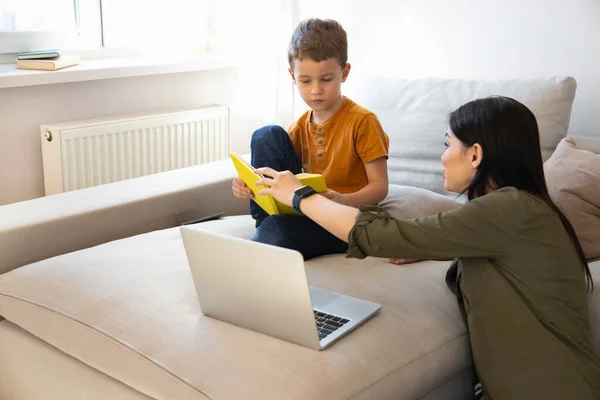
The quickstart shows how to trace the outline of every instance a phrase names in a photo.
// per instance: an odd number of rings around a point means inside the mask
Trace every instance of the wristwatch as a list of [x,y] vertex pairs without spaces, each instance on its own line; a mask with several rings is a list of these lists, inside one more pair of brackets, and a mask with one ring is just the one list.
[[308,197],[312,195],[318,193],[310,186],[302,186],[294,191],[294,194],[292,204],[293,207],[297,212],[302,213],[300,209],[300,200]]

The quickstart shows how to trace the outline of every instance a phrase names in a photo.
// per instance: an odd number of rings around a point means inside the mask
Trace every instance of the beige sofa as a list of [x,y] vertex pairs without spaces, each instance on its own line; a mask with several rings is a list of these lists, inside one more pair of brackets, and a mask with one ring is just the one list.
[[[472,366],[468,338],[454,298],[443,279],[449,262],[423,261],[399,268],[382,259],[351,260],[339,255],[321,257],[305,263],[310,285],[382,303],[382,312],[328,350],[318,352],[208,318],[201,313],[178,228],[179,223],[224,210],[226,218],[200,224],[198,228],[249,238],[254,230],[246,202],[235,199],[230,190],[234,169],[227,160],[0,207],[0,313],[5,319],[0,321],[0,399],[457,399],[470,398],[472,390]],[[392,186],[387,204],[402,217],[429,214],[454,205],[454,199],[443,192],[439,158],[442,153],[446,114],[469,99],[492,94],[506,94],[528,103],[538,117],[544,154],[547,159],[568,129],[572,101],[575,94],[575,81],[566,77],[547,79],[476,82],[433,79],[413,80],[374,80],[367,95],[359,86],[348,88],[352,98],[376,111],[391,139],[389,170]],[[598,289],[590,295],[594,345],[600,356],[600,261],[589,264]],[[584,141],[598,152],[600,139]]]

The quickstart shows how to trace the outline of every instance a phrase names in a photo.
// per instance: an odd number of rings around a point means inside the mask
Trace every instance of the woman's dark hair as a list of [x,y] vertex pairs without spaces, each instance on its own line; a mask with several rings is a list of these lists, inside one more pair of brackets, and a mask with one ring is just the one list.
[[563,225],[574,244],[581,260],[588,284],[593,287],[591,274],[582,247],[570,222],[551,199],[548,192],[544,174],[537,121],[534,115],[526,106],[511,98],[499,96],[495,96],[476,100],[466,103],[450,114],[449,123],[451,131],[462,143],[466,148],[478,143],[482,148],[484,156],[471,182],[464,191],[470,199],[484,195],[491,181],[499,188],[510,186],[526,191],[546,202],[558,215]]

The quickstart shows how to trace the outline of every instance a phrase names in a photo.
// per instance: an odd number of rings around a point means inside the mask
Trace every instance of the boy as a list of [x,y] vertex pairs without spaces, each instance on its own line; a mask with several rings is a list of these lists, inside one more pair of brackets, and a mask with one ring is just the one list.
[[[342,95],[341,84],[346,81],[351,67],[347,60],[347,36],[340,24],[332,20],[309,19],[299,23],[293,34],[288,50],[289,72],[303,100],[311,109],[290,126],[287,133],[279,126],[267,126],[254,132],[251,141],[251,163],[255,168],[269,167],[278,171],[288,170],[295,174],[302,172],[323,174],[329,190],[321,195],[339,203],[355,207],[362,205],[375,205],[386,197],[388,190],[387,161],[389,140],[375,115]],[[250,212],[256,223],[256,232],[251,240],[293,249],[299,251],[305,259],[327,254],[344,253],[347,249],[347,244],[304,216],[286,215],[269,215],[251,200]],[[252,192],[237,176],[232,183],[233,194],[239,198],[253,198]]]

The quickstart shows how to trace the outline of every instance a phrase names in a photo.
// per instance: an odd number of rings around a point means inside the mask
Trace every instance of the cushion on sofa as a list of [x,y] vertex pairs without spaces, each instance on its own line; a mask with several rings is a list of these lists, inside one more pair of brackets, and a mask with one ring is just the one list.
[[[307,261],[308,282],[316,287],[347,294],[383,304],[380,313],[327,350],[318,352],[202,316],[178,227],[132,237],[49,259],[22,267],[0,276],[0,314],[55,347],[152,398],[161,399],[322,399],[411,399],[418,398],[471,366],[467,334],[454,297],[443,281],[449,262],[425,261],[414,265],[399,267],[380,259],[354,260],[337,254]],[[253,231],[253,220],[246,215],[198,224],[197,228],[244,236]]]
[[590,151],[596,154],[600,154],[600,134],[592,135],[585,135],[569,134],[569,137],[576,143],[576,147],[581,150],[585,150]]
[[600,258],[600,154],[578,149],[574,140],[567,138],[561,141],[551,158],[545,163],[544,167],[549,194],[555,203],[570,221],[577,235],[587,259]]
[[395,218],[403,220],[436,214],[440,212],[450,211],[460,206],[461,203],[448,197],[429,190],[414,187],[391,184],[386,198],[379,204]]
[[528,106],[536,116],[539,125],[543,160],[547,160],[561,139],[565,137],[569,125],[572,105],[576,89],[576,81],[569,77],[556,77],[541,79],[524,79],[475,81],[431,78],[421,79],[404,79],[354,75],[353,79],[349,80],[344,89],[347,96],[376,113],[390,138],[390,148],[388,165],[390,183],[394,184],[419,187],[447,194],[443,188],[443,171],[440,158],[444,150],[444,134],[447,129],[448,114],[462,104],[475,99],[492,95],[502,95],[514,98]]

